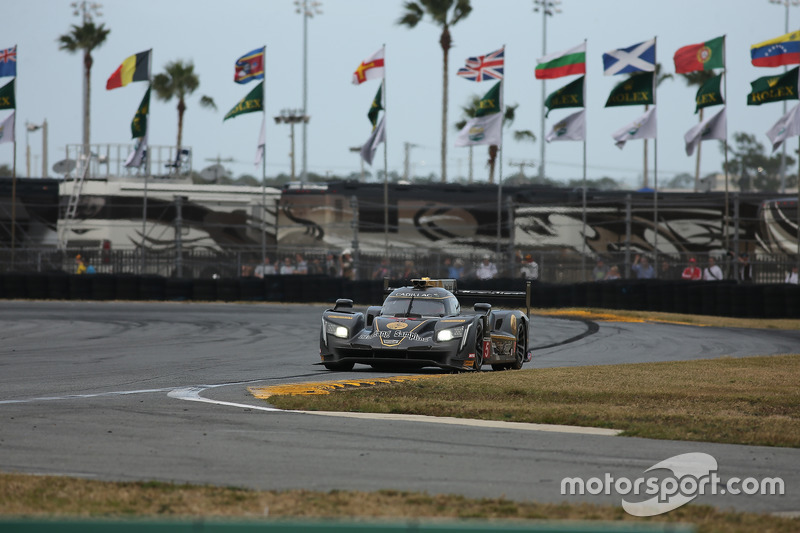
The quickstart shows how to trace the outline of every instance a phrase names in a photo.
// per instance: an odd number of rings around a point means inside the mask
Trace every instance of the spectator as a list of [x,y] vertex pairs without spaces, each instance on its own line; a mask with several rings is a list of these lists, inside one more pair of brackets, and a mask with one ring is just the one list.
[[742,282],[753,282],[753,277],[752,266],[749,261],[749,257],[748,254],[743,252],[739,254],[738,263],[736,270],[736,277],[737,281]]
[[452,279],[460,279],[464,274],[464,265],[463,260],[457,257],[448,271],[448,277]]
[[702,272],[700,268],[696,265],[696,260],[693,256],[689,260],[689,265],[683,270],[681,278],[685,280],[690,280],[697,281],[702,279]]
[[669,280],[674,279],[675,275],[674,269],[667,259],[663,258],[661,262],[660,267],[658,271],[658,278],[664,280]]
[[341,275],[341,270],[340,265],[333,253],[327,253],[326,257],[325,266],[325,274],[331,277],[337,277]]
[[280,268],[280,275],[290,275],[295,273],[295,268],[291,261],[291,258],[287,256],[284,261]]
[[383,257],[380,264],[373,273],[372,278],[378,280],[391,277],[391,271],[388,257]]
[[304,275],[308,274],[308,267],[307,263],[301,253],[297,253],[296,256],[295,274],[300,274]]
[[245,264],[241,265],[241,272],[240,276],[243,277],[252,277],[254,272],[254,269],[252,265],[248,264]]
[[87,267],[83,257],[79,254],[75,256],[76,269],[75,274],[85,274],[87,270]]
[[309,269],[309,274],[314,275],[322,275],[324,272],[324,268],[321,261],[319,257],[314,257],[311,262]]
[[790,273],[788,273],[785,279],[785,283],[790,284],[795,284],[795,285],[799,284],[798,273],[798,266],[793,266],[792,269]]
[[520,271],[523,277],[528,280],[537,280],[539,276],[539,268],[537,263],[533,259],[532,254],[527,254],[524,258]]
[[617,280],[621,279],[620,271],[619,270],[618,266],[614,265],[612,266],[611,266],[606,275],[604,279],[607,280]]
[[709,256],[708,261],[708,266],[704,269],[703,276],[703,281],[719,281],[723,280],[723,273],[720,267],[716,263],[714,257]]
[[603,258],[598,258],[595,266],[592,271],[592,276],[593,280],[598,281],[605,280],[609,270],[605,264]]
[[255,267],[254,273],[255,277],[259,278],[263,278],[267,275],[274,275],[277,273],[275,267],[268,256],[264,256],[263,263]]
[[354,279],[354,271],[352,258],[350,252],[344,252],[341,257],[341,275],[346,279]]
[[419,277],[419,276],[412,260],[406,260],[404,263],[404,270],[401,279],[405,280]]
[[479,279],[484,280],[492,279],[496,277],[497,273],[497,269],[494,263],[492,263],[488,254],[483,256],[482,263],[477,267],[476,271],[476,275]]
[[635,257],[634,262],[631,268],[636,275],[636,279],[653,279],[655,275],[654,269],[649,263],[647,257],[637,254]]

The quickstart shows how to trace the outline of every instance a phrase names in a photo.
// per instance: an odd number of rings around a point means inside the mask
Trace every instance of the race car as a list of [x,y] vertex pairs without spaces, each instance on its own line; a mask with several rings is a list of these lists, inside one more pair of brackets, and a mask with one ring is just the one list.
[[393,289],[385,287],[388,294],[382,306],[369,306],[365,313],[353,311],[353,300],[339,299],[334,307],[323,312],[320,339],[320,363],[330,370],[351,370],[356,363],[370,365],[376,368],[399,365],[417,367],[434,366],[446,369],[479,371],[487,363],[495,370],[519,369],[533,357],[528,347],[529,315],[518,310],[493,310],[490,303],[476,303],[473,308],[474,312],[463,312],[456,294],[488,299],[495,298],[527,298],[529,306],[530,284],[526,292],[506,291],[456,291],[456,280],[441,280],[422,278],[412,280],[412,286]]

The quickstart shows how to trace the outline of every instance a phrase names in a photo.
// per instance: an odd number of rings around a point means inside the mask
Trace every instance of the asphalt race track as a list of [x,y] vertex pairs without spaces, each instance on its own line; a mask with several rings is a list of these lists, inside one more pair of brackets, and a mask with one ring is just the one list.
[[[562,501],[620,505],[619,494],[561,496],[562,477],[641,477],[648,467],[678,454],[701,451],[717,459],[720,477],[782,477],[786,495],[705,495],[694,502],[758,512],[800,512],[800,450],[654,440],[534,430],[528,427],[500,428],[407,421],[348,418],[278,411],[247,393],[247,386],[386,375],[358,365],[352,372],[332,373],[317,364],[321,306],[297,305],[1,301],[0,316],[0,470],[112,480],[154,480],[251,487],[261,489],[364,490],[393,489],[554,502]],[[800,332],[706,328],[664,324],[611,323],[534,317],[530,334],[535,348],[533,368],[800,352]]]

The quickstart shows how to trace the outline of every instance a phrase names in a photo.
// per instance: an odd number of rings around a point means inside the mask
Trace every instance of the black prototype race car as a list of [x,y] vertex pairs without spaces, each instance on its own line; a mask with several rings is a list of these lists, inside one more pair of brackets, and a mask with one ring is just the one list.
[[495,298],[526,298],[529,306],[530,284],[525,292],[455,290],[455,280],[434,280],[424,278],[412,280],[412,286],[385,290],[389,293],[382,306],[369,306],[365,313],[354,312],[352,299],[338,299],[334,308],[323,312],[320,342],[321,363],[329,370],[351,370],[356,362],[379,368],[393,365],[432,366],[455,370],[480,370],[484,364],[490,364],[494,370],[519,369],[533,357],[528,348],[529,316],[518,310],[493,310],[489,303],[475,303],[473,313],[463,313],[456,294],[486,299]]

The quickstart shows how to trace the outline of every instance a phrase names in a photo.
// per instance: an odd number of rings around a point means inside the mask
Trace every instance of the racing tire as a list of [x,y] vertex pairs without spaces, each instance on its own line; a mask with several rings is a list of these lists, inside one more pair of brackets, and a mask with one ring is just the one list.
[[473,371],[481,371],[483,364],[483,338],[482,325],[479,321],[476,328],[475,347],[475,357],[473,367]]
[[515,356],[515,361],[509,364],[508,368],[516,370],[521,369],[526,355],[527,339],[527,329],[524,322],[520,320],[520,325],[518,326]]
[[327,363],[324,363],[325,368],[332,371],[347,371],[352,370],[354,366],[354,362],[331,362]]

